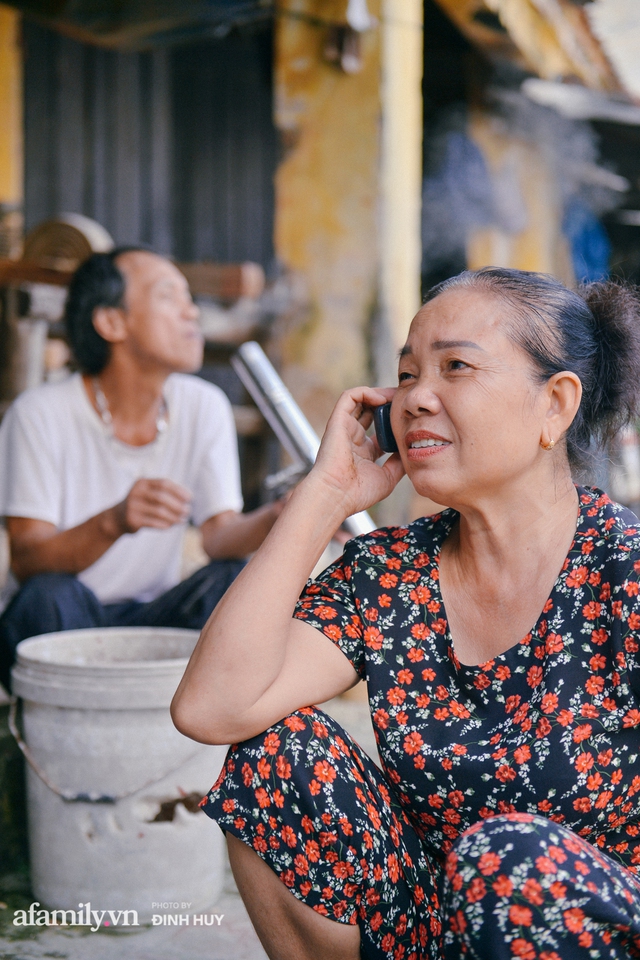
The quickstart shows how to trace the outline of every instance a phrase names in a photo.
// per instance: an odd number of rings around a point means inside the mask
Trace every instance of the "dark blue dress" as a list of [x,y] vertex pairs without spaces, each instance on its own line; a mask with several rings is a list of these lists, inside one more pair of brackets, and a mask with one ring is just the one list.
[[439,585],[439,549],[458,517],[454,510],[349,541],[342,558],[305,589],[295,614],[336,642],[368,684],[371,712],[382,763],[381,772],[335,722],[313,708],[302,709],[257,737],[231,750],[219,780],[203,803],[205,812],[256,850],[300,899],[331,919],[360,924],[363,956],[399,960],[461,956],[552,960],[640,956],[640,808],[640,537],[635,516],[594,489],[579,488],[580,512],[574,541],[550,596],[531,632],[503,654],[476,667],[461,666],[453,651]]

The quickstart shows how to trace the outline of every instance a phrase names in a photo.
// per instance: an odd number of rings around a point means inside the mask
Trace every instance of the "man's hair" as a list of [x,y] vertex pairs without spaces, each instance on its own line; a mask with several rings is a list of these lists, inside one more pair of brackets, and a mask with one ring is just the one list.
[[69,343],[76,362],[83,373],[97,375],[106,367],[110,356],[110,345],[96,330],[93,322],[94,310],[100,307],[123,307],[126,285],[125,277],[115,262],[119,256],[131,252],[153,252],[147,248],[133,245],[115,248],[107,253],[94,253],[76,271],[71,282],[65,308],[64,321]]

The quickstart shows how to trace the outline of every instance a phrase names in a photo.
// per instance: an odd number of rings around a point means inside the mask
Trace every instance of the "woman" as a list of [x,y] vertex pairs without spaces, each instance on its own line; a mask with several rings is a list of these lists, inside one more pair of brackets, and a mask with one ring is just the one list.
[[[231,862],[241,894],[269,957],[280,959],[500,957],[548,960],[640,956],[640,784],[640,659],[638,654],[640,545],[635,516],[594,489],[574,486],[571,470],[584,465],[592,440],[604,440],[635,412],[640,388],[640,305],[634,291],[611,284],[595,284],[579,296],[544,275],[491,268],[461,275],[435,287],[414,320],[400,358],[398,389],[354,388],[343,395],[330,419],[315,468],[294,493],[270,536],[215,610],[196,648],[173,704],[177,727],[198,741],[237,743],[203,807],[226,831]],[[451,507],[442,514],[352,540],[338,562],[303,589],[306,579],[338,524],[388,495],[405,471],[419,494]],[[336,723],[307,704],[325,701],[353,686],[365,676],[383,768],[379,770]],[[400,452],[380,465],[378,444],[366,435],[374,407],[392,398],[391,420]]]

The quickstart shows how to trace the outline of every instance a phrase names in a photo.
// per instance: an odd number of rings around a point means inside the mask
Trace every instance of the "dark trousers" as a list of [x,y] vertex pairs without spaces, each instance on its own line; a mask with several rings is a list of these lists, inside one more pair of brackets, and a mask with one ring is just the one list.
[[46,573],[33,576],[21,587],[0,618],[0,682],[10,691],[10,671],[15,658],[16,647],[24,639],[46,633],[95,627],[138,626],[155,626],[201,630],[216,605],[246,563],[240,559],[211,562],[188,578],[154,600],[145,603],[132,600],[120,603],[103,605],[91,590],[72,575],[60,573]]

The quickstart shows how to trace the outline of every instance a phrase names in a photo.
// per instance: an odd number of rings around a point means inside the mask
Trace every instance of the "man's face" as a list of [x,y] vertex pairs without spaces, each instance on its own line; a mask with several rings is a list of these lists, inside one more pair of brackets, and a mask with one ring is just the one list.
[[135,358],[143,367],[164,369],[168,372],[195,372],[201,367],[203,356],[203,337],[197,322],[199,311],[192,299],[185,277],[169,260],[147,251],[130,251],[117,258],[117,265],[126,279],[123,315],[128,335],[125,342]]

